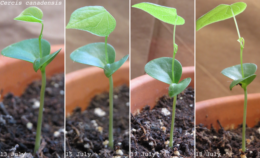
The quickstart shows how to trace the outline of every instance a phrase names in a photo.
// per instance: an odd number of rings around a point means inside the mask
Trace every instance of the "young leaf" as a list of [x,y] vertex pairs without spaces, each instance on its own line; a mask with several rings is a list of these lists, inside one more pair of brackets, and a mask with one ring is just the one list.
[[33,22],[42,23],[43,12],[37,7],[29,7],[25,9],[20,15],[13,19],[15,20],[29,22]]
[[174,83],[170,84],[168,92],[168,95],[171,97],[177,96],[179,94],[184,90],[185,90],[190,83],[191,82],[191,78],[187,78],[183,80],[179,83]]
[[104,42],[100,42],[98,43],[94,43],[88,44],[84,46],[77,49],[71,53],[70,58],[74,61],[80,63],[98,67],[104,69],[104,68],[106,64],[111,63],[113,63],[115,60],[115,50],[112,45],[108,44],[107,45],[108,60],[109,62],[107,63],[106,59],[105,50],[105,44]]
[[163,6],[156,4],[145,2],[141,2],[143,3],[139,3],[132,6],[133,7],[140,9],[150,14],[156,18],[166,23],[168,23],[174,25],[183,25],[185,22],[185,20],[181,17],[177,15],[177,12],[175,8],[172,8]]
[[87,7],[83,7],[76,10],[71,14],[70,20],[66,28],[71,29],[77,29],[90,32],[91,33],[98,36],[107,36],[115,29],[116,25],[116,21],[114,18],[104,7],[100,6],[85,6]]
[[257,69],[257,65],[256,65],[252,63],[245,63],[243,64],[244,78],[242,75],[241,68],[241,64],[237,65],[224,69],[221,73],[227,77],[228,77],[234,81],[231,83],[230,88],[231,89],[236,85],[240,83],[241,85],[242,83],[242,87],[246,87],[248,85],[253,81],[255,77],[255,73]]
[[[39,39],[37,38],[33,38],[35,39],[30,39],[24,40],[14,44],[10,45],[2,50],[1,53],[4,57],[5,56],[26,61],[27,61],[31,63],[34,63],[35,60],[39,58],[40,58],[39,43]],[[50,53],[50,43],[47,41],[43,39],[41,41],[43,57],[49,55]]]
[[[162,57],[160,58],[159,58],[152,60],[145,65],[145,72],[150,76],[158,80],[168,84],[177,83],[178,83],[181,77],[182,73],[182,67],[181,63],[177,60],[175,58],[174,65],[174,71],[172,71],[172,58],[168,57]],[[172,72],[174,72],[174,81],[172,78]]]
[[104,72],[107,77],[109,77],[121,67],[125,62],[128,58],[129,55],[124,56],[123,58],[116,62],[110,64],[106,64],[104,68]]
[[256,75],[254,73],[253,75],[240,79],[235,80],[234,79],[230,85],[230,89],[231,91],[233,87],[239,84],[241,84],[242,88],[248,87],[247,86],[255,79]]
[[33,66],[33,67],[36,73],[41,67],[45,67],[57,56],[61,49],[59,49],[59,50],[53,53],[43,57],[44,58],[39,58],[34,61]]
[[[197,31],[204,27],[205,26],[216,22],[225,20],[233,17],[232,10],[234,10],[233,11],[234,15],[235,16],[243,12],[246,8],[246,3],[242,2],[238,2],[231,5],[221,4],[210,11],[199,18],[196,23],[196,29]],[[231,8],[232,6],[232,9],[231,11]]]

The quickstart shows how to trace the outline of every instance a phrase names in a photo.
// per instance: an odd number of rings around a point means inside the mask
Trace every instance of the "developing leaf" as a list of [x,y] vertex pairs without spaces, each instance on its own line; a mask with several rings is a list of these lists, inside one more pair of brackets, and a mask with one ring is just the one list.
[[[182,73],[182,66],[180,62],[179,61],[175,59],[174,62],[174,71],[172,69],[172,58],[168,57],[162,57],[160,58],[159,58],[152,60],[145,65],[145,72],[150,76],[160,81],[168,84],[177,83],[178,83],[181,77]],[[172,77],[172,72],[174,72],[174,79]]]
[[94,43],[88,44],[84,46],[77,49],[71,53],[70,58],[74,61],[80,63],[98,67],[104,69],[105,65],[111,63],[113,63],[115,60],[115,50],[112,45],[108,44],[107,44],[108,62],[106,61],[105,48],[105,44],[104,42],[100,42],[98,43]]
[[36,59],[33,64],[33,67],[36,73],[41,67],[44,67],[45,68],[58,54],[61,50],[60,48],[59,50],[51,54],[45,56],[41,58]]
[[230,91],[235,85],[240,84],[241,84],[243,88],[248,86],[254,79],[256,77],[255,73],[257,69],[257,65],[256,65],[252,63],[244,63],[243,66],[244,74],[244,78],[241,71],[241,64],[237,65],[224,69],[221,73],[227,77],[228,77],[233,80],[235,80],[231,83],[230,87]]
[[177,15],[177,12],[175,8],[172,8],[163,6],[156,4],[145,2],[141,2],[143,3],[139,3],[132,6],[133,7],[140,9],[150,14],[156,18],[166,23],[168,23],[174,25],[183,25],[185,22],[185,20],[181,17]]
[[71,29],[77,29],[89,32],[95,35],[100,36],[109,36],[110,33],[114,30],[116,26],[116,22],[114,18],[104,7],[100,6],[85,6],[87,7],[83,7],[76,10],[71,14],[70,20],[66,28]]
[[[24,40],[14,44],[10,45],[2,50],[1,53],[3,55],[9,57],[26,61],[31,62],[29,63],[34,63],[34,62],[36,59],[40,58],[39,43],[38,37],[33,39],[30,39]],[[43,57],[49,55],[51,50],[50,47],[50,43],[47,41],[43,39],[41,41]]]
[[110,63],[105,65],[104,70],[105,75],[108,77],[112,76],[112,74],[118,70],[126,61],[127,60],[129,55],[124,56],[123,58],[116,62],[110,64]]
[[24,10],[20,15],[13,19],[16,20],[28,22],[33,22],[42,23],[43,12],[37,7],[36,7],[32,6],[34,7],[29,7]]
[[[216,22],[225,20],[233,17],[232,11],[233,10],[234,16],[235,16],[243,12],[246,8],[246,3],[242,2],[238,2],[231,5],[221,4],[210,11],[199,18],[196,23],[196,29],[197,31],[204,27],[205,26]],[[230,9],[232,8],[232,10]]]
[[177,96],[179,94],[187,88],[191,81],[191,78],[187,78],[183,80],[179,83],[174,83],[170,84],[168,92],[168,95],[171,97]]

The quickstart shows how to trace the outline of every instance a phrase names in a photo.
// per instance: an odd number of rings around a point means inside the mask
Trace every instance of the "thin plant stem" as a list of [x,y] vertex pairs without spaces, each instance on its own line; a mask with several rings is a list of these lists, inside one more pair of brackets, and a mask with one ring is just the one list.
[[46,75],[45,68],[43,68],[42,70],[41,68],[42,78],[41,92],[40,95],[40,104],[38,118],[37,127],[36,136],[35,145],[34,152],[35,154],[38,150],[40,146],[41,135],[42,119],[43,114],[44,102],[45,91],[46,83]]
[[176,55],[175,50],[175,37],[176,25],[174,25],[173,38],[173,52],[172,65],[172,77],[174,83],[174,67],[175,53]]
[[107,46],[107,39],[108,37],[106,35],[105,40],[105,50],[106,60],[108,63],[108,59]]
[[42,51],[41,42],[42,36],[44,25],[45,24],[41,23],[42,25],[41,32],[39,36],[39,45],[40,55],[41,59],[43,57],[42,54],[43,56]]
[[112,150],[113,148],[113,80],[111,75],[109,78],[109,146]]
[[246,123],[247,109],[247,89],[245,86],[244,91],[244,111],[243,109],[244,113],[243,116],[243,120],[242,135],[242,151],[245,152],[246,150]]
[[242,60],[243,54],[244,42],[245,41],[241,38],[240,33],[236,19],[233,11],[232,6],[231,9],[234,21],[238,35],[239,40],[238,38],[240,45],[240,61],[241,69],[242,77],[244,78],[243,63],[243,58]]
[[170,142],[169,147],[171,147],[172,149],[173,145],[173,140],[174,130],[175,118],[176,104],[177,99],[177,95],[175,96],[174,97],[173,103],[172,116],[171,128],[170,135]]

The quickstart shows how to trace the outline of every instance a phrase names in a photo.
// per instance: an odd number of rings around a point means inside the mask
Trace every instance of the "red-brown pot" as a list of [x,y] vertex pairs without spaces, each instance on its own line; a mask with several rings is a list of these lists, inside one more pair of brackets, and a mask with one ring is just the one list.
[[[28,85],[29,84],[35,80],[41,79],[41,73],[39,70],[37,73],[34,71],[32,63],[16,59],[13,59],[8,57],[0,56],[0,92],[2,91],[1,95],[3,96],[9,92],[11,92],[15,95],[20,96]],[[47,77],[51,76],[55,74],[64,72],[64,45],[55,45],[51,47],[51,54],[61,48],[63,49],[60,52],[55,58],[46,68],[46,73]],[[4,98],[0,96],[0,101]]]
[[[243,120],[244,97],[244,96],[245,95],[237,95],[235,96],[231,96],[213,99],[203,101],[196,103],[196,124],[200,124],[201,123],[209,127],[209,129],[212,123],[215,128],[219,129],[219,124],[218,126],[217,120],[219,120],[222,125],[225,129],[230,129],[235,128],[240,124],[242,124]],[[249,94],[248,96],[247,111],[247,124],[249,127],[253,127],[259,120],[260,122],[260,93],[256,93],[258,94]]]

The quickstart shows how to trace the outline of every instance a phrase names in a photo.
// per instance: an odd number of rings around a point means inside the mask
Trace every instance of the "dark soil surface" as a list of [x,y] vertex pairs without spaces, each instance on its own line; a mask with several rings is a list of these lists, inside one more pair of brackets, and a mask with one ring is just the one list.
[[[84,111],[79,108],[75,109],[73,114],[67,117],[66,124],[66,129],[67,133],[66,138],[66,156],[72,158],[81,158],[85,157],[102,158],[112,158],[113,156],[122,154],[124,155],[118,156],[122,158],[128,156],[129,152],[129,88],[125,86],[122,86],[114,89],[114,146],[114,150],[109,149],[106,144],[108,141],[109,114],[109,95],[107,92],[95,96],[90,103],[89,107]],[[102,111],[98,113],[98,111]]]
[[39,106],[40,97],[41,81],[36,81],[29,85],[21,97],[17,97],[10,93],[5,96],[3,100],[0,104],[0,157],[5,157],[13,155],[14,153],[19,154],[19,157],[29,158],[34,157],[51,158],[64,157],[64,74],[60,74],[54,76],[47,80],[43,118],[41,150],[37,156],[33,154],[35,140]]
[[[140,113],[134,116],[131,116],[131,158],[169,158],[172,156],[180,154],[181,157],[194,157],[194,90],[189,87],[182,93],[177,96],[176,112],[174,132],[174,140],[173,144],[174,148],[169,148],[168,143],[169,145],[170,130],[171,126],[173,98],[165,96],[159,99],[156,106],[152,109],[149,108],[149,106],[145,107]],[[166,129],[166,131],[163,130]]]
[[[196,149],[197,157],[199,157],[199,155],[203,155],[203,157],[218,157],[216,156],[210,156],[208,155],[213,155],[220,154],[222,158],[227,158],[232,156],[234,158],[240,158],[240,152],[239,152],[242,147],[242,125],[240,125],[237,129],[231,130],[224,130],[220,122],[218,122],[220,129],[217,131],[213,126],[209,129],[201,124],[196,126]],[[246,154],[247,158],[260,158],[260,121],[255,127],[251,128],[247,128],[246,133],[246,138],[249,144],[246,145],[247,149]]]

